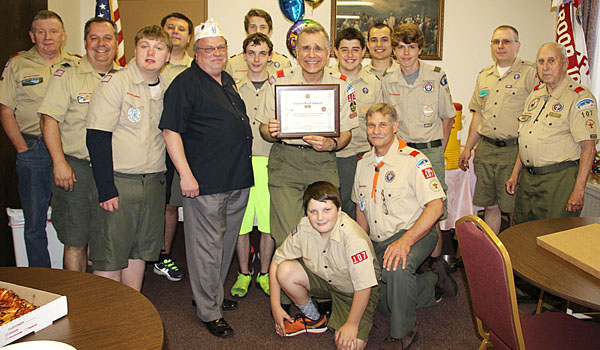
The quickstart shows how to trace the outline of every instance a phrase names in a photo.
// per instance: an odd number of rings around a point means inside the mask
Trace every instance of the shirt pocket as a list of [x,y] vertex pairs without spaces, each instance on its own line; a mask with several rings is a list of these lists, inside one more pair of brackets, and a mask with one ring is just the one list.
[[419,117],[425,124],[430,123],[434,123],[435,119],[438,115],[438,102],[435,98],[427,96],[428,97],[423,97],[419,98],[418,102],[418,106],[419,110],[417,110]]
[[32,101],[41,101],[45,94],[47,83],[48,78],[41,75],[36,70],[25,68],[19,72],[19,79],[17,82],[17,99],[27,100]]
[[146,122],[147,124],[149,116],[147,115],[148,111],[140,98],[135,97],[127,95],[124,99],[119,120],[119,123],[123,125],[125,128],[134,129],[141,129]]

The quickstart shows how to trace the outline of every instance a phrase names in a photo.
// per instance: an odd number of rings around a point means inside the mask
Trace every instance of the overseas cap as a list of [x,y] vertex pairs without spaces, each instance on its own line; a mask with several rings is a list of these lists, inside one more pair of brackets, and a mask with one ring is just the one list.
[[195,32],[194,41],[204,38],[215,37],[220,37],[218,36],[225,37],[219,26],[217,22],[212,18],[210,18],[205,22],[195,27]]

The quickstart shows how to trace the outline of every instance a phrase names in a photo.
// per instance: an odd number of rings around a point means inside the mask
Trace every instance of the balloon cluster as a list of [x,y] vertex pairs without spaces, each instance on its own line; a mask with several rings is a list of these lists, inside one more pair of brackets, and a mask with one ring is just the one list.
[[296,47],[298,35],[301,30],[310,25],[321,25],[317,22],[310,19],[303,19],[305,8],[305,2],[314,9],[320,5],[325,0],[279,0],[280,9],[286,18],[294,23],[288,31],[286,38],[286,45],[291,55],[296,59]]

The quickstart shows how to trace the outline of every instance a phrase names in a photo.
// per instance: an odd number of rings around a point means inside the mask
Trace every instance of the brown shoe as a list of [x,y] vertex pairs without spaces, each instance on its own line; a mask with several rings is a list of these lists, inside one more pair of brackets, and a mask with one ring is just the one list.
[[394,338],[390,336],[385,339],[382,345],[381,350],[407,350],[414,343],[418,340],[418,333],[416,325],[415,328],[407,333],[403,338],[399,339]]
[[449,273],[450,267],[444,259],[440,258],[436,258],[434,262],[431,267],[431,270],[438,276],[438,280],[435,286],[436,289],[440,292],[442,296],[447,296],[453,298],[457,296],[458,291],[458,287],[456,282],[453,278]]

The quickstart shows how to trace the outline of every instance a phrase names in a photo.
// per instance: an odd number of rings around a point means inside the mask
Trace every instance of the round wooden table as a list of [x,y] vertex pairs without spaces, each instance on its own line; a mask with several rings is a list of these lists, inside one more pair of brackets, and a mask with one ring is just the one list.
[[600,279],[597,278],[547,250],[537,245],[535,237],[600,222],[600,217],[579,217],[577,218],[558,218],[533,221],[513,226],[500,233],[499,238],[505,246],[510,256],[514,271],[523,279],[541,289],[562,298],[600,311]]
[[16,342],[36,340],[53,340],[70,344],[78,350],[118,350],[153,350],[162,348],[164,333],[162,322],[156,309],[145,296],[127,286],[109,279],[86,273],[44,268],[0,267],[0,281],[4,281],[67,296],[68,314],[41,331],[27,335]]

